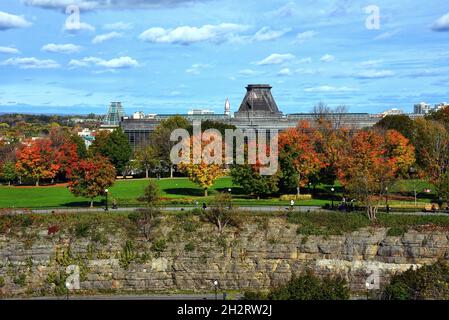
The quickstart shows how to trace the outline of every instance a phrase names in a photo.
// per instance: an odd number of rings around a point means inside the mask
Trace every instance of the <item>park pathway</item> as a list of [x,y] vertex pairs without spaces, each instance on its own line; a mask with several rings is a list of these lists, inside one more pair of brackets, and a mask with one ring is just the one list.
[[[95,208],[69,208],[47,209],[36,209],[30,210],[16,209],[12,209],[10,213],[15,214],[50,214],[57,213],[59,214],[64,213],[68,214],[83,213],[94,213],[105,212],[105,207],[97,207]],[[258,212],[286,212],[292,210],[292,207],[283,205],[285,206],[238,206],[239,209],[243,211]],[[318,211],[325,212],[339,212],[342,214],[351,214],[344,211],[336,211],[326,210],[319,206],[293,206],[293,212],[314,212]],[[437,212],[433,213],[429,212],[390,212],[390,214],[397,215],[406,215],[429,216],[449,216],[449,212]],[[184,207],[180,206],[174,207],[162,207],[161,210],[173,212],[180,211],[186,211],[194,209],[195,207],[188,206]],[[122,207],[124,208],[110,209],[107,211],[111,213],[118,212],[129,212],[144,209],[141,207]]]

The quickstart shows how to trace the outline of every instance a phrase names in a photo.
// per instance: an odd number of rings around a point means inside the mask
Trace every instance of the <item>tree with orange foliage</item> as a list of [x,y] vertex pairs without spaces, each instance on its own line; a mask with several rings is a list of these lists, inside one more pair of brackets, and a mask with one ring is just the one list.
[[279,134],[279,156],[281,175],[280,173],[282,187],[286,189],[290,189],[295,185],[298,195],[300,195],[300,188],[305,186],[309,180],[309,176],[318,172],[324,165],[321,155],[315,150],[315,142],[316,138],[315,131],[311,128],[309,123],[305,121],[301,121],[296,128],[290,128],[284,131]]
[[55,149],[55,161],[59,167],[59,173],[65,177],[63,178],[69,179],[72,171],[73,167],[75,167],[79,159],[78,157],[77,146],[70,139],[66,139],[59,149]]
[[390,187],[415,161],[414,148],[405,137],[396,131],[390,130],[383,135],[371,129],[371,131],[358,131],[348,142],[343,155],[339,160],[338,167],[338,174],[339,180],[348,192],[361,203],[366,206],[368,216],[371,220],[375,220],[380,203],[384,197],[388,187]]
[[69,189],[76,197],[81,196],[90,199],[90,207],[93,207],[93,201],[95,197],[105,195],[105,190],[111,186],[112,186],[115,180],[115,168],[109,161],[107,158],[98,155],[93,158],[79,161],[78,165],[75,166],[71,174],[71,179],[69,183]]
[[187,139],[187,141],[182,142],[191,150],[187,159],[178,165],[178,169],[187,175],[190,181],[200,186],[204,191],[204,196],[208,197],[208,190],[219,177],[223,176],[223,149],[221,136],[219,132],[214,132],[209,129],[204,132],[213,132],[206,137],[204,134],[199,135],[198,140],[201,153],[200,159],[194,159],[195,148],[194,143],[194,138]]
[[30,141],[24,144],[17,152],[17,156],[16,169],[19,176],[30,178],[35,181],[36,186],[39,186],[40,181],[43,179],[53,179],[60,168],[60,165],[55,160],[55,155],[51,146],[51,141],[48,139],[37,139],[39,140]]

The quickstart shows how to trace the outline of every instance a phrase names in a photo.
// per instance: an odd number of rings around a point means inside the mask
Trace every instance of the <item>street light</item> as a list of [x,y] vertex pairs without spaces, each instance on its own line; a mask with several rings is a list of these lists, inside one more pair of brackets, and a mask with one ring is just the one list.
[[105,191],[106,200],[105,207],[105,211],[108,211],[108,192],[109,190],[107,189],[103,190]]
[[217,280],[214,280],[213,285],[214,283],[215,291],[215,300],[218,300],[218,284],[219,284]]
[[333,210],[334,206],[334,192],[335,190],[332,186],[331,190],[332,194],[331,199],[332,203],[331,207]]

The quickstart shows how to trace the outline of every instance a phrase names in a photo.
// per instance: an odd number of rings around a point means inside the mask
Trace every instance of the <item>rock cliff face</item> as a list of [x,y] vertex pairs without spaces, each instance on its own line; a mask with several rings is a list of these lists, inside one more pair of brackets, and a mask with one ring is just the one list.
[[[150,242],[137,233],[133,235],[123,229],[106,232],[99,226],[88,235],[75,237],[67,232],[60,231],[54,235],[49,235],[46,227],[30,227],[18,233],[0,234],[0,293],[4,296],[58,294],[57,288],[63,286],[67,265],[79,266],[81,292],[90,293],[121,291],[159,292],[190,291],[213,291],[213,280],[218,280],[222,290],[265,289],[287,281],[294,274],[310,268],[318,275],[340,274],[348,280],[352,290],[362,292],[368,280],[384,284],[392,274],[442,259],[449,259],[449,232],[419,232],[411,230],[398,237],[387,236],[387,228],[369,228],[339,236],[304,236],[297,234],[295,225],[290,224],[279,218],[271,218],[263,223],[244,223],[238,230],[230,228],[222,238],[218,236],[215,228],[211,224],[198,223],[197,229],[188,231],[165,222],[158,228],[158,237]],[[97,235],[102,232],[106,234],[103,240]]]

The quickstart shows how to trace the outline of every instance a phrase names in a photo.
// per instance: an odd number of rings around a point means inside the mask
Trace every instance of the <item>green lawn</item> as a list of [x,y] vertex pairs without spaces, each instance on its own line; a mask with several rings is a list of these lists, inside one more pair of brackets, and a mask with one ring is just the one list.
[[[256,200],[246,195],[243,189],[237,186],[233,185],[231,178],[226,177],[217,180],[209,192],[209,198],[203,198],[203,190],[186,178],[180,178],[156,180],[161,190],[161,196],[167,204],[174,205],[180,205],[193,204],[196,200],[200,203],[207,202],[218,192],[227,191],[231,187],[234,203],[242,205],[288,205],[289,201],[279,201],[277,198]],[[87,199],[74,197],[65,186],[33,187],[14,187],[0,186],[0,208],[36,208],[71,207],[80,207],[89,205]],[[136,198],[142,194],[143,190],[147,183],[147,179],[135,179],[131,180],[117,180],[113,187],[110,188],[109,199],[115,198],[119,206],[132,205],[137,205]],[[418,185],[417,190],[421,192],[423,188],[432,188],[427,184],[421,181],[413,182],[408,181],[397,184],[392,191],[410,195],[413,189],[413,185]],[[323,205],[330,202],[329,194],[324,190],[329,190],[330,186],[324,186],[320,189],[321,195],[317,199],[296,201],[296,205]],[[391,200],[390,205],[406,206],[412,204],[409,202]],[[337,187],[337,192],[335,198],[336,202],[341,196],[338,192],[339,187]],[[97,198],[95,205],[101,205],[102,198]],[[419,202],[429,202],[429,200],[421,198]]]

